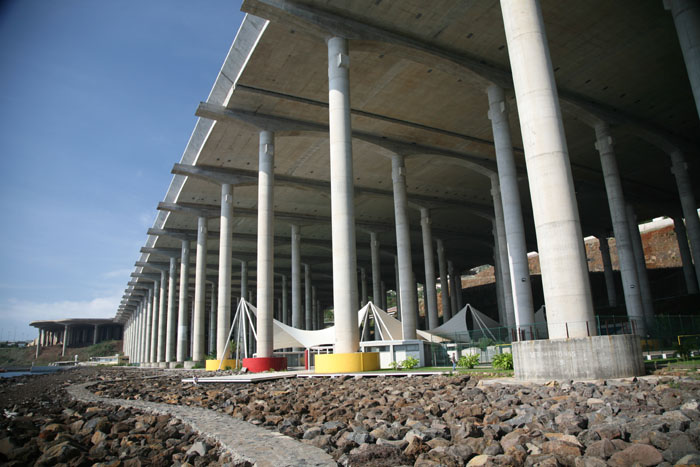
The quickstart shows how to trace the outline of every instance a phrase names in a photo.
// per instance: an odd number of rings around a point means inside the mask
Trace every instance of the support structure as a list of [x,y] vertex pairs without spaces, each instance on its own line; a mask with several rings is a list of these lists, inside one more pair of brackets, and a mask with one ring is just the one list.
[[424,207],[420,209],[423,246],[423,250],[425,273],[424,299],[426,305],[427,325],[427,329],[431,329],[436,328],[439,324],[437,305],[436,284],[435,277],[436,277],[432,235],[430,213],[428,209]]
[[370,235],[371,270],[372,274],[372,300],[375,305],[383,308],[384,306],[382,298],[381,283],[381,273],[380,254],[379,247],[380,247],[376,232],[371,232]]
[[[194,308],[192,324],[192,346],[193,362],[201,363],[204,359],[205,318],[206,294],[206,284],[207,240],[208,233],[207,218],[199,215],[198,219],[197,240],[197,244],[195,264],[195,285]],[[230,299],[230,272],[231,260],[229,253],[228,258],[228,276],[221,277],[221,264],[220,262],[219,290],[222,282],[228,283],[228,293]],[[225,203],[222,195],[222,226],[221,231],[224,231],[224,223],[223,214]],[[185,326],[188,321],[187,316],[187,308],[184,308],[185,312],[184,320],[180,326]],[[217,359],[221,358],[219,355],[217,346]],[[218,303],[221,306],[221,296]],[[178,352],[178,362],[181,356]],[[224,247],[223,242],[219,248]],[[219,337],[217,334],[217,345]],[[221,313],[221,308],[219,308],[219,313]],[[183,349],[185,353],[187,349]]]
[[540,6],[538,0],[501,0],[501,5],[521,128],[533,209],[550,338],[583,337],[595,333],[595,325],[586,258],[568,153],[552,66]]
[[[494,85],[487,88],[489,104],[489,111],[488,115],[492,125],[497,162],[501,209],[497,211],[497,215],[502,213],[504,231],[506,242],[507,260],[514,318],[514,323],[518,329],[526,329],[534,325],[534,312],[524,227],[516,169],[512,146],[505,95],[501,87]],[[494,197],[494,205],[498,204]]]
[[447,263],[444,245],[442,239],[437,239],[437,250],[440,279],[441,293],[441,299],[443,319],[443,323],[449,321],[452,315],[451,310],[449,295],[448,276]]
[[626,212],[626,206],[617,164],[613,148],[613,141],[607,124],[601,122],[595,127],[596,135],[596,141],[595,146],[599,153],[602,167],[613,229],[616,241],[616,245],[626,307],[629,318],[638,323],[644,323],[644,309],[641,292],[640,281],[633,250],[632,228],[629,224],[629,219]]
[[292,312],[291,325],[296,328],[303,329],[303,320],[301,308],[301,269],[300,246],[300,228],[297,224],[292,224],[291,229],[291,280]]
[[694,294],[699,292],[698,287],[698,283],[693,266],[692,255],[691,257],[684,221],[682,215],[677,215],[673,217],[675,234],[676,234],[682,264],[682,268],[686,285],[686,289],[689,294]]
[[671,11],[682,51],[698,114],[700,116],[700,4],[695,0],[664,0],[665,7]]
[[[189,239],[181,239],[180,283],[179,292],[178,315],[177,321],[173,323],[172,327],[177,328],[176,332],[175,353],[173,356],[171,347],[169,344],[166,359],[167,362],[184,362],[189,334],[189,321],[187,316],[188,305],[190,242]],[[170,336],[172,332],[169,327],[168,335]],[[171,324],[169,319],[169,325]]]
[[670,154],[672,165],[671,170],[675,178],[680,200],[686,227],[687,236],[689,240],[695,267],[696,279],[700,286],[700,219],[698,218],[697,205],[693,191],[688,170],[687,164],[683,155],[680,151],[676,150]]
[[[596,332],[588,275],[588,270],[568,153],[552,66],[539,2],[535,0],[500,0],[521,128],[537,237],[544,296],[547,311],[549,340],[513,342],[512,348],[516,378],[527,379],[588,378],[636,376],[643,370],[639,340],[636,336],[595,336]],[[572,365],[564,355],[575,354],[586,365]],[[618,351],[623,351],[625,359],[611,371],[609,362],[619,358]]]
[[504,313],[505,321],[503,324],[509,328],[514,328],[516,324],[513,300],[513,290],[510,272],[508,242],[506,236],[505,223],[500,191],[500,185],[498,179],[494,176],[491,180],[492,186],[491,191],[494,207],[494,225],[498,241],[498,249],[499,275],[495,280],[501,280],[502,284],[502,291],[504,303]]
[[[351,127],[349,73],[350,59],[347,39],[338,36],[327,39],[329,90],[329,134],[330,156],[331,212],[333,272],[333,290],[335,321],[335,353],[331,355],[316,356],[316,372],[352,371],[367,368],[378,368],[378,354],[357,353],[359,349],[359,332],[357,318],[358,303],[356,274],[357,268],[356,254]],[[366,365],[368,358],[372,358],[372,365]]]
[[643,314],[635,325],[638,325],[637,333],[642,336],[647,336],[647,329],[653,325],[654,321],[654,315],[653,300],[646,267],[646,262],[641,239],[639,228],[633,206],[630,204],[626,204],[626,211],[632,246],[633,256],[639,282]]
[[221,185],[221,210],[219,256],[219,274],[217,318],[217,360],[224,360],[227,356],[226,344],[230,322],[231,302],[231,263],[233,215],[233,190],[232,185],[225,183]]
[[599,249],[601,256],[606,287],[607,298],[609,307],[617,307],[617,293],[614,276],[614,272],[610,255],[608,240],[605,235],[598,235],[599,245]]

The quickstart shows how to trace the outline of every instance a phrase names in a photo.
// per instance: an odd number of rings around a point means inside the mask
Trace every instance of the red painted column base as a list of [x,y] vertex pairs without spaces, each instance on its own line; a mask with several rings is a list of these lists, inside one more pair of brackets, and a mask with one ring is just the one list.
[[257,373],[270,370],[283,371],[287,370],[287,361],[286,357],[268,357],[266,358],[261,357],[257,358],[243,358],[242,366],[247,368],[251,373]]

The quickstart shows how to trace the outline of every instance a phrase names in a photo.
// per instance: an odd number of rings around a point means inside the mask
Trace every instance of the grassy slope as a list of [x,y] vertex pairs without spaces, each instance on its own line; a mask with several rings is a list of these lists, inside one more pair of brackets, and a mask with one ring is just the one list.
[[35,365],[47,365],[55,361],[74,360],[77,354],[79,361],[87,361],[90,357],[101,356],[108,356],[113,355],[121,351],[122,345],[122,341],[105,341],[93,346],[74,348],[66,348],[66,356],[61,356],[62,346],[57,346],[43,347],[40,352],[39,358],[35,360],[36,347],[18,348],[0,348],[0,367],[13,366],[31,366],[32,362]]

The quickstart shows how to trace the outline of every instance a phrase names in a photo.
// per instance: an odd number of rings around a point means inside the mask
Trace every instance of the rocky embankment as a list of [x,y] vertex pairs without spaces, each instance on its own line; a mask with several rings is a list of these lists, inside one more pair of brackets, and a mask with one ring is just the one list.
[[[70,399],[64,390],[68,385],[97,378],[106,371],[88,369],[69,371],[58,375],[29,376],[0,381],[0,449],[0,464],[11,466],[50,466],[57,465],[80,466],[132,466],[151,465],[160,466],[183,465],[232,465],[227,454],[222,454],[215,445],[169,416],[155,416],[130,409],[96,406],[77,402]],[[134,372],[108,371],[108,377],[134,377]]]
[[132,382],[128,384],[100,383],[92,388],[99,395],[205,407],[282,433],[326,450],[342,465],[374,465],[459,466],[463,465],[586,466],[677,465],[700,464],[700,382],[675,378],[645,379],[624,382],[570,383],[525,386],[481,383],[467,376],[434,376],[403,378],[381,378],[289,379],[253,384],[184,384],[176,377]]

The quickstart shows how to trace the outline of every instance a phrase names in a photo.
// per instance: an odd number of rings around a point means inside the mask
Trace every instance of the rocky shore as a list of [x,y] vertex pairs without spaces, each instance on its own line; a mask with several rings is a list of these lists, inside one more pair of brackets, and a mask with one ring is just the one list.
[[127,378],[135,376],[132,371],[109,371],[93,369],[66,371],[55,375],[31,376],[0,380],[0,464],[10,466],[53,466],[57,465],[78,466],[131,466],[152,465],[156,466],[187,465],[233,465],[228,455],[221,453],[218,447],[176,420],[166,416],[155,416],[131,409],[94,406],[74,401],[65,393],[65,388],[74,383],[102,378]]
[[76,402],[67,397],[64,388],[78,382],[94,380],[93,393],[100,396],[206,408],[288,436],[327,451],[340,465],[365,466],[415,465],[420,466],[506,465],[523,466],[573,466],[700,465],[700,381],[678,377],[642,378],[638,380],[534,385],[503,384],[464,376],[443,376],[396,378],[347,377],[302,379],[296,378],[250,384],[182,384],[184,373],[147,370],[85,369],[57,375],[25,377],[18,384],[0,380],[0,407],[5,411],[0,420],[0,461],[12,465],[236,465],[215,444],[168,416],[154,416],[131,409],[106,407]]
[[97,394],[175,404],[202,406],[273,430],[328,451],[340,465],[374,465],[459,466],[463,465],[570,466],[690,465],[700,463],[700,381],[674,378],[642,378],[624,382],[552,383],[545,385],[488,384],[466,376],[434,376],[403,378],[343,377],[339,378],[289,379],[253,384],[183,384],[177,376],[127,385],[101,383],[92,388]]

